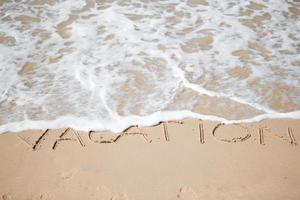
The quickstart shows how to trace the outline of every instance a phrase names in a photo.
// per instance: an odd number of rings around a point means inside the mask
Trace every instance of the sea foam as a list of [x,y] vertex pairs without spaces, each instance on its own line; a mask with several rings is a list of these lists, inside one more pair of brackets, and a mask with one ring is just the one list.
[[164,120],[182,119],[188,117],[232,123],[257,121],[268,118],[300,118],[300,61],[299,54],[300,10],[299,3],[288,1],[257,0],[253,1],[224,0],[159,0],[155,1],[93,0],[64,1],[14,0],[3,3],[0,8],[0,132],[33,129],[71,127],[82,130],[108,130],[119,132],[131,125],[152,125]]

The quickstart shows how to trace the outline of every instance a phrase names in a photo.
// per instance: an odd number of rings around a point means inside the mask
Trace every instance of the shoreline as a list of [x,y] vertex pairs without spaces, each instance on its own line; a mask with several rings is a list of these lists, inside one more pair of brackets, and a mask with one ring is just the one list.
[[130,127],[119,135],[107,131],[103,132],[86,132],[67,129],[31,130],[0,135],[0,198],[7,199],[112,199],[118,200],[151,199],[181,199],[185,200],[202,199],[279,199],[299,199],[300,175],[300,149],[298,143],[300,139],[300,120],[265,120],[258,123],[224,125],[218,122],[187,119],[181,121],[165,122],[153,127]]
[[25,120],[20,122],[16,122],[0,125],[0,133],[11,132],[18,132],[26,130],[45,129],[51,129],[64,128],[69,127],[81,131],[88,131],[92,130],[103,131],[111,131],[117,133],[121,133],[129,127],[138,125],[139,126],[154,126],[164,121],[175,121],[189,119],[196,119],[202,121],[206,121],[219,122],[227,124],[248,123],[259,123],[266,120],[300,120],[300,111],[295,111],[284,113],[269,113],[258,115],[254,117],[250,118],[237,120],[235,119],[226,119],[221,117],[210,115],[204,115],[196,113],[189,111],[184,110],[182,111],[162,111],[156,112],[146,116],[138,116],[134,115],[123,117],[117,117],[114,122],[110,121],[89,120],[84,118],[78,118],[71,116],[64,116],[59,118],[55,120]]

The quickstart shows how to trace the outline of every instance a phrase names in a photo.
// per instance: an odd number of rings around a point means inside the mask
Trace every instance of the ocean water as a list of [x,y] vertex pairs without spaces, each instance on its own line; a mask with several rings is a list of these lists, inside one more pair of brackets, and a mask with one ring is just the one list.
[[172,120],[190,117],[222,121],[228,123],[257,121],[267,118],[300,118],[300,3],[292,0],[256,0],[250,1],[230,0],[40,0],[0,0],[0,132],[21,130],[35,128],[48,128],[71,127],[82,130],[111,130],[118,133],[130,125],[151,125],[163,120]]

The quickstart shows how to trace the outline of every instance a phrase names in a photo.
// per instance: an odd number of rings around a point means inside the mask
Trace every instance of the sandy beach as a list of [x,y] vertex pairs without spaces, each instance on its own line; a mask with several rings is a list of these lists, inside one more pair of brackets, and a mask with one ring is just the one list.
[[75,0],[0,0],[0,200],[300,200],[300,194],[300,0],[250,0]]
[[182,199],[186,200],[207,199],[239,199],[280,200],[284,199],[295,200],[300,199],[300,149],[297,143],[300,139],[300,120],[266,120],[258,123],[225,125],[217,122],[187,119],[182,121],[164,122],[154,127],[131,127],[119,135],[108,132],[82,132],[71,129],[43,130],[33,130],[15,133],[0,134],[0,194],[3,200],[67,199],[140,200],[150,200],[157,199],[166,200]]

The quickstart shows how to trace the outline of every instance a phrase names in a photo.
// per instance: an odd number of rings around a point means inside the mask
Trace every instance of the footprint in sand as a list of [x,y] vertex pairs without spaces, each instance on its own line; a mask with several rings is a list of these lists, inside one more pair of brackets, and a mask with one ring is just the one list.
[[198,198],[197,194],[195,192],[192,188],[188,187],[181,187],[178,194],[177,195],[177,199],[184,200],[197,200]]
[[1,200],[10,200],[11,199],[9,195],[5,194],[3,194]]
[[36,199],[43,200],[49,200],[50,198],[51,197],[47,194],[43,194],[39,195],[40,196]]

